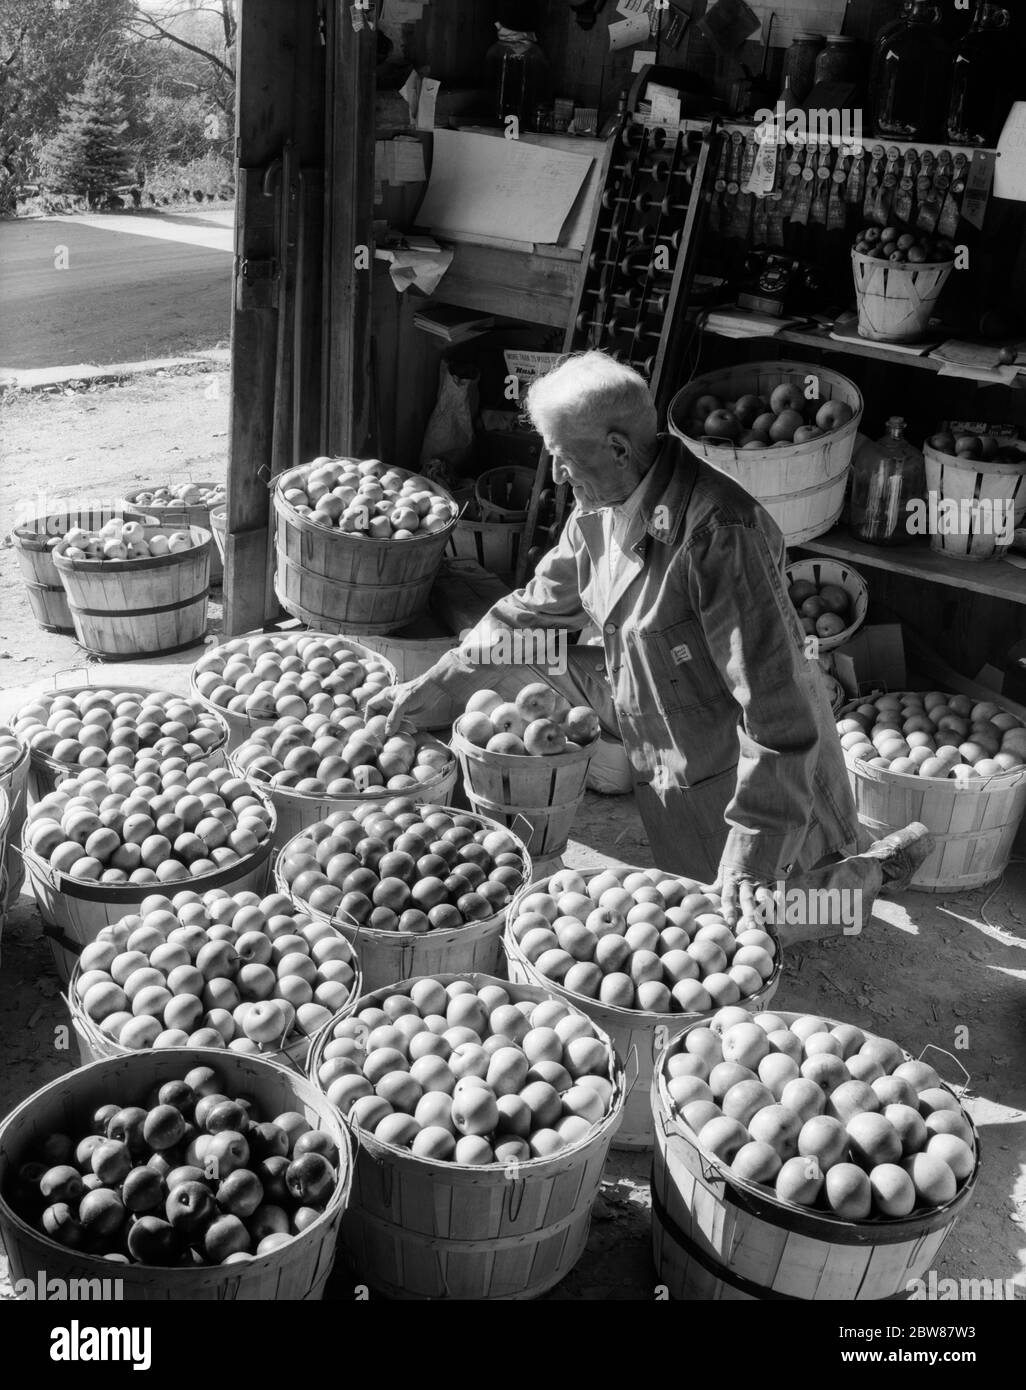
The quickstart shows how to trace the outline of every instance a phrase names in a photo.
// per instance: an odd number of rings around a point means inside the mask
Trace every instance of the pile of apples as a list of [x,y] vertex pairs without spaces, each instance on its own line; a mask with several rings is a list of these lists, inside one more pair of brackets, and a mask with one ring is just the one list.
[[806,634],[827,638],[838,636],[854,621],[853,603],[851,597],[842,586],[829,584],[817,585],[811,581],[798,579],[789,584],[788,593]]
[[600,734],[599,718],[589,706],[571,707],[546,683],[532,683],[521,689],[512,702],[491,690],[476,691],[468,700],[465,713],[458,722],[459,731],[472,745],[497,753],[519,756],[552,756],[581,749],[595,742]]
[[886,260],[894,264],[933,264],[951,262],[954,256],[954,244],[946,238],[930,236],[917,229],[908,229],[895,225],[881,227],[873,225],[860,231],[854,243],[854,251],[877,259]]
[[96,940],[83,948],[72,985],[74,1000],[103,1035],[126,1048],[215,1047],[251,1054],[276,1051],[313,1034],[346,1006],[356,976],[352,946],[332,927],[301,913],[285,895],[211,890],[202,895],[186,889],[170,898],[155,894],[143,900],[138,912],[100,930]]
[[222,504],[226,501],[227,491],[225,483],[208,486],[191,482],[185,482],[170,486],[163,486],[138,492],[130,500],[132,505],[142,508],[193,507],[211,507]]
[[701,395],[693,402],[686,432],[692,437],[731,444],[745,451],[802,444],[817,440],[849,423],[854,413],[852,407],[842,400],[807,399],[801,387],[795,384],[782,383],[773,389],[768,399],[752,393],[743,395],[732,402],[710,393]]
[[524,882],[526,868],[520,843],[508,830],[485,826],[479,817],[434,804],[418,805],[407,798],[395,798],[381,807],[372,804],[334,813],[285,845],[276,864],[276,876],[301,904],[330,918],[337,916],[376,930],[418,934],[458,928],[501,912]]
[[157,558],[190,550],[196,545],[191,532],[184,530],[152,532],[147,537],[147,527],[141,522],[115,519],[108,521],[99,531],[89,532],[80,527],[71,528],[62,538],[55,539],[52,549],[70,560],[122,561],[126,560]]
[[130,1103],[116,1094],[67,1131],[42,1136],[16,1171],[11,1198],[16,1210],[29,1223],[60,1245],[104,1258],[116,1264],[184,1267],[234,1264],[270,1254],[291,1242],[318,1219],[338,1187],[340,1156],[334,1141],[294,1110],[264,1119],[251,1098],[227,1094],[227,1083],[209,1066],[197,1066]]
[[655,869],[607,869],[588,878],[573,870],[562,870],[521,900],[508,928],[521,953],[536,972],[569,992],[615,1007],[661,1013],[706,1013],[760,993],[776,969],[777,944],[769,931],[739,924],[735,933],[719,914],[719,896],[703,891],[697,881],[672,876]]
[[1026,727],[1020,719],[991,702],[977,702],[966,696],[932,692],[889,693],[865,701],[835,724],[848,762],[863,761],[870,767],[925,778],[952,779],[970,785],[1026,766]]
[[255,853],[270,835],[276,818],[263,793],[228,769],[187,762],[183,757],[159,759],[140,757],[131,771],[118,767],[84,770],[76,776],[63,778],[56,788],[29,809],[23,843],[60,874],[110,885],[162,884],[198,878],[238,864]]
[[712,1155],[739,1178],[765,1186],[782,1201],[830,1212],[847,1220],[896,1219],[949,1203],[976,1166],[973,1130],[958,1100],[927,1062],[908,1060],[898,1044],[846,1024],[837,1024],[804,1014],[789,1024],[776,1013],[745,1014],[740,1008],[723,1008],[705,1026],[689,1029],[664,1062],[666,1087],[676,1109],[706,1154]]
[[310,521],[348,533],[376,539],[397,540],[444,531],[458,515],[456,505],[451,497],[424,477],[391,467],[376,459],[362,460],[321,456],[305,467],[283,492],[283,500]]
[[189,763],[205,759],[226,742],[227,732],[221,720],[194,701],[164,691],[142,692],[99,688],[75,692],[43,694],[17,712],[14,727],[17,734],[35,752],[71,766],[133,768],[141,751],[150,750],[159,757],[183,758]]
[[288,715],[306,722],[308,715],[326,716],[339,709],[349,715],[392,682],[388,667],[380,658],[357,653],[344,637],[304,633],[290,634],[260,634],[235,638],[211,650],[198,660],[192,672],[195,689],[215,706],[250,718],[271,720]]
[[424,1159],[470,1165],[502,1164],[551,1157],[586,1140],[609,1112],[613,1096],[610,1051],[587,1018],[556,1000],[515,1002],[498,982],[475,988],[471,981],[422,978],[414,982],[408,995],[397,993],[337,1024],[324,1049],[316,1075],[320,1086],[344,1116],[380,1142],[408,1150]]
[[1020,464],[1026,463],[1026,453],[1019,442],[1002,443],[1000,439],[989,433],[966,430],[956,435],[950,429],[944,429],[929,437],[927,442],[931,448],[948,455],[972,459]]
[[312,715],[305,721],[288,715],[257,731],[231,755],[233,763],[246,776],[306,795],[326,797],[382,796],[386,791],[408,793],[435,780],[454,763],[452,750],[431,735],[417,732],[413,725],[404,720],[391,735],[385,732],[386,716],[366,717],[336,709],[332,716]]

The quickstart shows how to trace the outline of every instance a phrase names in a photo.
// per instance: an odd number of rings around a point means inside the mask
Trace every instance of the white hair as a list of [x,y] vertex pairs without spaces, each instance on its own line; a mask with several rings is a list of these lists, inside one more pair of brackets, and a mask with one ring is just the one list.
[[593,350],[571,356],[532,384],[526,398],[526,410],[533,425],[545,434],[545,426],[558,422],[573,438],[588,439],[604,438],[610,430],[619,430],[636,443],[646,443],[656,436],[658,425],[658,415],[646,382],[637,371],[600,351]]

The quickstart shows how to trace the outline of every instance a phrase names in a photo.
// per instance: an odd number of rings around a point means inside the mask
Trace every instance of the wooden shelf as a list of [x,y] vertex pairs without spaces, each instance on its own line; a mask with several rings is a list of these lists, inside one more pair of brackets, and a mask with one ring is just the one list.
[[837,529],[792,549],[840,560],[860,566],[879,569],[933,583],[941,584],[1019,604],[1026,605],[1026,570],[1005,559],[982,561],[962,561],[931,550],[928,545],[874,546],[855,539],[847,531]]
[[433,301],[565,329],[581,268],[580,255],[571,260],[561,256],[515,251],[463,242],[448,243],[454,251],[454,259],[431,297]]
[[[906,366],[938,373],[944,365],[951,368],[946,374],[962,379],[975,381],[981,387],[990,385],[1005,386],[1009,389],[1026,389],[1026,373],[1021,372],[1011,381],[983,381],[954,364],[947,364],[928,355],[916,355],[889,348],[887,344],[857,339],[838,339],[831,337],[829,327],[796,327],[751,336],[796,346],[869,358],[898,366]],[[716,329],[701,322],[701,314],[705,310],[696,310],[702,331],[731,340],[731,335],[718,333]],[[715,306],[721,309],[735,306]]]

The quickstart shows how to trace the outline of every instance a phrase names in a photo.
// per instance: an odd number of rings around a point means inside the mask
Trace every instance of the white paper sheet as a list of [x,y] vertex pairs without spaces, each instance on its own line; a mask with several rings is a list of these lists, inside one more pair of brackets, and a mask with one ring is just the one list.
[[418,223],[438,233],[468,233],[555,245],[591,167],[592,157],[486,134],[439,129],[434,132],[434,155],[429,185],[417,218]]
[[441,84],[437,79],[423,78],[417,107],[416,120],[417,128],[421,130],[433,130],[435,126],[436,103]]
[[994,177],[994,196],[1018,202],[1026,202],[1026,101],[1015,101],[1007,118],[998,143],[999,157],[996,162]]
[[632,56],[632,73],[639,73],[643,67],[656,63],[656,51],[638,50]]
[[[848,0],[745,0],[749,7],[758,17],[762,24],[762,34],[766,33],[766,22],[770,14],[775,15],[770,40],[771,47],[788,47],[796,31],[804,31],[826,35],[840,33]],[[756,33],[753,42],[760,37]]]
[[630,14],[623,19],[609,22],[608,30],[610,51],[614,52],[648,40],[650,33],[650,23],[647,15]]

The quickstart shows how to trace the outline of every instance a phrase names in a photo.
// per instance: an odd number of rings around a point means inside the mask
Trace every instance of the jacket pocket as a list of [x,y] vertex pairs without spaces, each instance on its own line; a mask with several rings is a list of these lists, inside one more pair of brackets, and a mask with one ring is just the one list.
[[631,635],[638,646],[638,655],[648,674],[652,697],[657,707],[666,715],[706,709],[730,694],[711,658],[702,627],[695,619],[670,624],[658,630],[640,631]]

